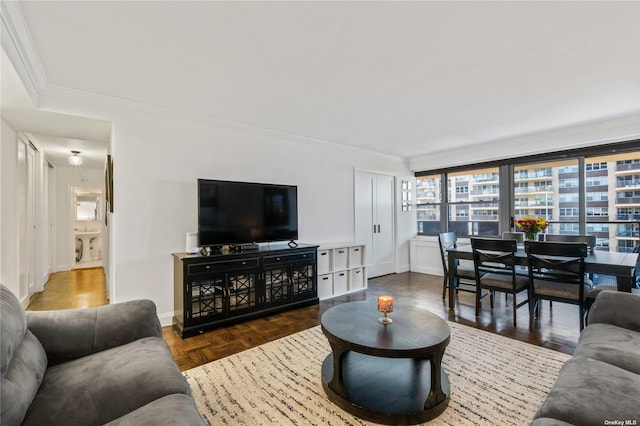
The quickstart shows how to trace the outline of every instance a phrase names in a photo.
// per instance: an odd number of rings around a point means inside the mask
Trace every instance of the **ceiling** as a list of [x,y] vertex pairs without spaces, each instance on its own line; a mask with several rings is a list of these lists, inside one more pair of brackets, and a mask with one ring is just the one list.
[[218,120],[409,158],[480,143],[640,113],[640,2],[531,2],[523,1],[501,2],[401,2],[397,1],[243,2],[203,1],[83,2],[33,1],[19,3],[49,87],[61,87],[209,117]]
[[68,161],[72,150],[80,151],[84,163],[79,167],[94,168],[104,168],[108,144],[111,132],[111,123],[104,121],[44,111],[37,110],[4,51],[2,51],[1,66],[1,97],[0,101],[2,118],[14,129],[25,132],[32,141],[40,148],[47,153],[47,160],[56,167],[71,167]]

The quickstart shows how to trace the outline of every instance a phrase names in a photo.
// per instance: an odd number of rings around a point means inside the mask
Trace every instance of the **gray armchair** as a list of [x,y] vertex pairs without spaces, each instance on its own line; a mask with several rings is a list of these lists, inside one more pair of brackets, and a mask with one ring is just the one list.
[[0,356],[2,381],[0,405],[2,409],[0,421],[1,425],[36,424],[94,425],[105,424],[175,424],[202,425],[203,421],[196,409],[187,383],[174,362],[168,347],[162,338],[154,303],[145,299],[95,308],[39,312],[24,312],[13,294],[5,287],[0,285],[1,351]]

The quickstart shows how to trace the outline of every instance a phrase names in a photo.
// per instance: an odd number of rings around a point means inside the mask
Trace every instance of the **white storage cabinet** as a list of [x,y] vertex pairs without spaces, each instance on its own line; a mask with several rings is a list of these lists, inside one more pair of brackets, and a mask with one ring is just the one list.
[[367,288],[367,283],[365,262],[366,256],[364,245],[349,243],[337,243],[331,244],[320,245],[317,258],[318,272],[318,296],[320,300],[329,298],[362,290]]

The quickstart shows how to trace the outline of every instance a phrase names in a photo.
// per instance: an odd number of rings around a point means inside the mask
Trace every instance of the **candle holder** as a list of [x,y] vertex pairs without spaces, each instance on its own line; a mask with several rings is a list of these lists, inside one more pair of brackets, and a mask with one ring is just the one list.
[[377,320],[383,324],[390,324],[394,321],[392,319],[387,317],[387,313],[393,312],[393,297],[385,295],[386,296],[378,296],[378,311],[385,315]]

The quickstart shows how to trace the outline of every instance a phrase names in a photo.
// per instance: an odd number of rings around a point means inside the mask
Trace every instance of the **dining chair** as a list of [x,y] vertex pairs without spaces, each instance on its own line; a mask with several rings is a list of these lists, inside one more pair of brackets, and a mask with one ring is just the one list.
[[[443,294],[442,298],[445,299],[447,290],[449,285],[448,250],[457,247],[457,232],[447,232],[445,233],[440,233],[438,236],[439,245],[444,275],[443,284]],[[456,272],[458,284],[469,285],[475,286],[476,282],[475,277],[475,271],[473,266],[462,264],[457,260],[456,267]],[[456,293],[460,290],[470,292],[475,292],[475,288],[460,287],[460,285],[456,285]]]
[[525,250],[527,255],[529,271],[530,324],[531,331],[536,319],[541,319],[541,300],[546,300],[579,305],[579,315],[580,331],[583,330],[585,317],[588,307],[588,296],[594,284],[585,275],[585,258],[588,254],[588,245],[584,242],[546,242],[525,241]]
[[[528,293],[524,301],[517,303],[517,293],[527,292],[529,282],[527,277],[516,273],[515,253],[517,252],[517,241],[513,239],[483,238],[472,238],[471,240],[476,278],[476,317],[479,313],[482,299],[489,296],[492,310],[494,306],[495,291],[513,295],[513,318],[514,328],[517,324],[517,309],[529,303]],[[489,291],[483,295],[483,290]]]
[[596,235],[585,234],[581,235],[569,234],[545,234],[544,237],[545,241],[550,242],[582,242],[587,244],[590,253],[593,253],[595,249],[597,240]]
[[[502,232],[502,239],[509,239],[516,240],[518,244],[523,245],[525,238],[525,232]],[[528,269],[526,265],[516,265],[516,273],[522,275],[528,276]]]

